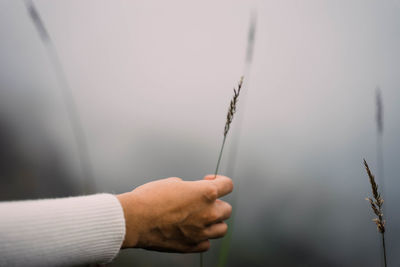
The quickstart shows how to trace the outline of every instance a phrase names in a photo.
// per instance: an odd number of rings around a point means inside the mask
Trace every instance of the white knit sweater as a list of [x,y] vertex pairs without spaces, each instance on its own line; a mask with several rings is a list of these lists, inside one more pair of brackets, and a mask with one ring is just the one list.
[[110,194],[98,194],[87,196],[44,200],[0,202],[0,266],[67,266],[92,263],[106,263],[110,261],[118,254],[125,236],[125,222],[122,208],[117,198]]

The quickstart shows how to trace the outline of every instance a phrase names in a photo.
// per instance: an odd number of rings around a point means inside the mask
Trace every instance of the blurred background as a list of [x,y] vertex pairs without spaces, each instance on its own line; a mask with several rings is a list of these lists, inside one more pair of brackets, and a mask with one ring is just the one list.
[[[369,204],[364,200],[372,191],[361,160],[366,157],[374,173],[384,176],[384,194],[387,225],[388,262],[391,267],[400,265],[400,213],[398,208],[400,179],[400,103],[400,1],[332,1],[183,1],[125,0],[103,1],[26,1],[0,0],[0,200],[30,199],[76,195],[97,192],[122,193],[151,180],[174,176],[194,181],[214,171],[223,135],[226,113],[233,89],[242,74],[246,75],[243,90],[221,164],[221,173],[231,175],[236,185],[234,194],[226,198],[233,203],[235,215],[227,266],[379,266],[382,255],[380,240]],[[199,255],[166,254],[135,249],[122,251],[110,266],[198,266]],[[205,254],[205,266],[217,266],[222,241],[213,241],[211,250]],[[377,132],[375,95],[377,86],[381,89],[384,129]],[[379,168],[377,156],[383,148],[383,168]]]

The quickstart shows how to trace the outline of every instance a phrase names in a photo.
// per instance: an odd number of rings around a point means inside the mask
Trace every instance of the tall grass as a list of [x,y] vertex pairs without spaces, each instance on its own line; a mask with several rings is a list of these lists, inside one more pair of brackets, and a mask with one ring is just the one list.
[[375,98],[376,104],[376,128],[377,142],[376,146],[377,152],[377,167],[378,175],[383,193],[385,193],[384,168],[383,144],[384,124],[384,117],[382,94],[380,87],[377,87],[376,90]]
[[74,97],[60,60],[55,46],[47,30],[35,5],[32,0],[24,0],[25,5],[32,22],[36,29],[43,44],[46,49],[61,90],[63,95],[63,99],[69,118],[76,144],[79,160],[81,167],[84,180],[84,193],[95,193],[95,187],[93,170],[87,145],[87,141],[79,115]]
[[[215,177],[217,176],[222,156],[226,140],[227,137],[233,120],[234,115],[236,112],[238,100],[242,88],[244,76],[242,76],[238,84],[238,85],[237,89],[233,88],[234,94],[230,102],[229,108],[227,113],[225,126],[224,128],[222,144],[219,153],[215,171],[214,173]],[[203,253],[201,253],[200,256],[200,266],[203,267]]]
[[373,198],[369,197],[365,199],[368,200],[374,213],[377,217],[372,220],[377,224],[377,228],[382,238],[382,245],[384,262],[384,266],[387,267],[386,249],[385,236],[385,221],[383,217],[383,206],[384,200],[382,196],[378,191],[378,185],[375,180],[375,176],[372,173],[365,159],[364,160],[364,165],[368,175],[371,186]]
[[[242,97],[241,112],[238,117],[236,123],[235,130],[233,134],[227,162],[227,175],[232,178],[234,178],[236,162],[240,140],[241,133],[242,129],[241,125],[244,117],[245,109],[245,103],[247,92],[248,94],[250,72],[253,58],[257,24],[257,15],[256,10],[253,10],[250,16],[250,20],[247,39],[247,45],[245,58],[244,71],[244,75],[246,78],[246,88],[245,93]],[[218,260],[218,267],[223,267],[227,264],[234,225],[235,219],[236,214],[235,209],[233,209],[231,217],[227,222],[229,226],[227,235],[222,239]],[[234,193],[233,191],[231,203],[233,207],[235,207],[238,200],[238,196],[240,180],[237,180],[235,186],[236,189]]]

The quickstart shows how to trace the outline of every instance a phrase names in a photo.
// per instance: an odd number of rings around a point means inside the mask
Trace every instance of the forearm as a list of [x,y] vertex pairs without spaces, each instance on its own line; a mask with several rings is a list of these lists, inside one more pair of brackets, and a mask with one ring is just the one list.
[[27,201],[20,201],[0,203],[0,266],[49,266],[74,265],[92,263],[102,263],[110,261],[117,255],[125,236],[125,223],[123,211],[117,198],[109,194],[99,194],[97,195],[47,200]]
[[131,247],[170,252],[200,252],[208,250],[210,245],[209,239],[220,238],[226,234],[227,226],[224,222],[231,214],[231,206],[218,198],[230,193],[233,189],[233,183],[228,177],[211,175],[199,181],[184,181],[175,177],[155,181],[142,185],[127,193],[116,196],[107,194],[47,200],[6,202],[0,204],[0,266],[68,266],[109,262],[117,255],[121,247]]

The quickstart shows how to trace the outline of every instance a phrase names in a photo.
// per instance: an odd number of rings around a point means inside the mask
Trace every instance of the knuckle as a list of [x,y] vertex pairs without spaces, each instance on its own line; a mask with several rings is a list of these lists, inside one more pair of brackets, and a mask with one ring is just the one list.
[[194,244],[196,244],[201,241],[204,240],[205,236],[203,230],[196,227],[196,228],[186,232],[185,235],[187,242],[193,245]]
[[215,201],[217,199],[218,195],[218,190],[216,186],[212,183],[208,183],[207,187],[205,189],[204,194],[207,199],[211,201]]
[[208,220],[206,221],[210,222],[213,222],[218,221],[220,217],[218,212],[214,209],[213,210],[212,209],[208,215]]
[[201,220],[200,224],[204,227],[204,225],[208,224],[210,220],[208,219],[210,218],[209,213],[205,212],[202,212],[202,213],[200,217],[200,221]]

